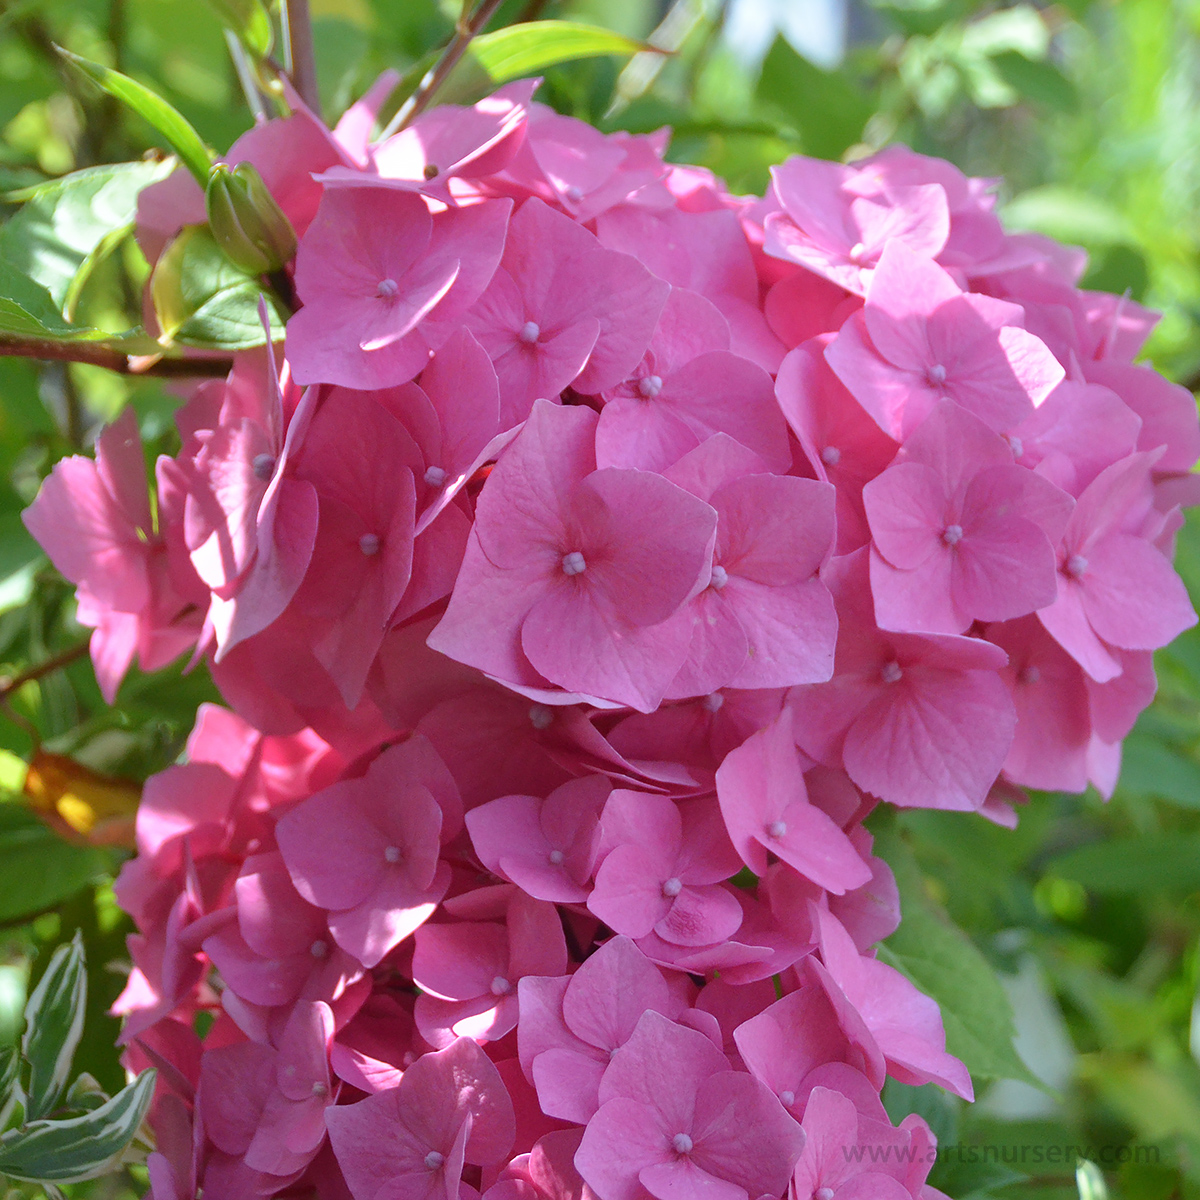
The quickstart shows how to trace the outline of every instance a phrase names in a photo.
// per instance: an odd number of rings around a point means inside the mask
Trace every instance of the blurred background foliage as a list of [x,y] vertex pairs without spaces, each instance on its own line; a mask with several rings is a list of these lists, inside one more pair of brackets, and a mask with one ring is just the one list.
[[[1087,247],[1092,259],[1085,286],[1128,293],[1164,313],[1146,355],[1174,380],[1200,386],[1200,5],[1199,0],[1066,0],[1053,4],[956,0],[506,0],[491,27],[534,18],[567,18],[609,27],[674,52],[670,57],[596,58],[548,70],[540,99],[610,129],[676,128],[671,157],[712,167],[736,191],[762,190],[771,164],[791,153],[854,158],[897,139],[979,175],[997,176],[1005,221]],[[912,869],[906,909],[937,923],[943,908],[1004,976],[1017,1017],[1018,1047],[1045,1088],[1001,1080],[970,1109],[928,1089],[888,1088],[892,1115],[923,1111],[948,1149],[930,1180],[956,1199],[1076,1196],[1075,1153],[1099,1161],[1111,1196],[1157,1200],[1200,1195],[1200,635],[1195,629],[1159,656],[1160,694],[1131,737],[1116,798],[1034,796],[1014,833],[963,815],[915,812],[881,821],[881,831]],[[216,696],[203,671],[129,677],[114,709],[102,704],[73,616],[71,594],[21,528],[19,514],[57,458],[89,448],[101,423],[132,403],[152,456],[177,449],[171,385],[84,367],[4,358],[0,373],[0,1046],[18,1036],[24,999],[48,950],[82,929],[91,979],[86,1034],[76,1063],[112,1091],[122,1083],[107,1006],[121,988],[127,923],[110,895],[140,781],[179,756],[198,703]],[[220,151],[251,123],[221,26],[205,0],[0,0],[0,194],[93,164],[139,158],[151,147],[149,128],[64,68],[54,44],[126,71],[160,92]],[[324,116],[332,119],[386,67],[408,68],[450,35],[459,0],[312,0]],[[94,269],[79,304],[87,322],[115,330],[136,323],[145,264],[128,238]],[[1200,602],[1200,534],[1194,521],[1180,537],[1180,569]],[[94,1196],[140,1195],[146,1183],[136,1172],[72,1190]]]

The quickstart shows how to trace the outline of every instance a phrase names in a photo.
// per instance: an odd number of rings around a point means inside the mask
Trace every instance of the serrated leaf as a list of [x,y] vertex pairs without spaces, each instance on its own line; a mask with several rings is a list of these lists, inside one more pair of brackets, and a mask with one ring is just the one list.
[[230,262],[205,225],[188,226],[161,255],[152,278],[151,291],[163,333],[175,342],[199,348],[237,350],[264,344],[265,334],[258,310],[260,296],[267,299],[273,334],[282,337],[286,318],[277,299],[255,279]]
[[41,1119],[53,1109],[66,1087],[72,1061],[82,1033],[86,1006],[87,984],[81,933],[77,932],[72,942],[57,949],[25,1008],[26,1027],[22,1042],[22,1053],[30,1068],[29,1083],[26,1092],[26,1121]]
[[62,1121],[37,1121],[0,1136],[0,1173],[18,1181],[69,1184],[99,1177],[114,1167],[138,1131],[153,1095],[155,1071],[150,1069],[101,1107],[82,1116]]
[[1012,1044],[1015,1032],[1011,1004],[995,972],[972,941],[926,893],[919,868],[906,843],[891,828],[881,832],[874,850],[892,866],[900,892],[903,918],[900,927],[880,948],[880,957],[902,972],[923,992],[937,1001],[941,1009],[949,1053],[961,1059],[975,1079],[1018,1079],[1039,1088],[1044,1086],[1022,1061]]
[[144,85],[121,73],[60,48],[59,53],[102,89],[143,118],[157,131],[192,174],[202,188],[206,185],[213,157],[194,127],[169,103]]
[[546,20],[519,23],[476,38],[470,44],[469,55],[496,84],[534,74],[548,67],[583,58],[604,55],[626,56],[645,51],[655,51],[655,47],[624,36],[608,29],[567,21]]
[[0,802],[0,860],[5,864],[0,876],[0,922],[9,922],[44,910],[74,895],[111,865],[109,855],[96,847],[67,843],[20,803]]
[[106,248],[132,228],[136,216],[137,198],[143,188],[166,177],[174,169],[172,163],[138,161],[87,168],[23,192],[23,207],[0,228],[0,257],[47,291],[60,316],[69,316],[85,276]]

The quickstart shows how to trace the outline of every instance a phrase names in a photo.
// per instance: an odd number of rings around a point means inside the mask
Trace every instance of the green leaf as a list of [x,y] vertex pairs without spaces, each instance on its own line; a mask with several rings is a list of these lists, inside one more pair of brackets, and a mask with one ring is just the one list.
[[60,345],[88,344],[114,349],[127,354],[150,354],[162,352],[163,347],[138,329],[122,334],[113,334],[93,328],[71,324],[64,320],[50,293],[43,287],[0,258],[0,354],[4,353],[3,342],[6,336],[23,341],[34,340]]
[[109,857],[101,849],[66,842],[19,802],[0,802],[0,861],[5,865],[0,874],[0,921],[5,923],[43,911],[75,894],[109,867]]
[[207,0],[223,24],[234,33],[245,47],[255,58],[262,59],[271,51],[273,36],[270,15],[260,0]]
[[961,1059],[975,1079],[1017,1079],[1042,1088],[1041,1082],[1030,1072],[1013,1047],[1014,1027],[1011,1005],[998,977],[974,943],[927,894],[919,867],[908,846],[892,828],[880,833],[875,849],[892,867],[900,892],[903,919],[899,928],[880,948],[880,957],[904,973],[919,989],[939,1003],[946,1032],[948,1052]]
[[150,1069],[101,1107],[80,1117],[59,1121],[36,1121],[0,1136],[0,1173],[19,1181],[67,1184],[100,1177],[114,1167],[136,1134],[149,1106],[153,1091],[155,1071]]
[[805,152],[818,157],[836,159],[861,139],[865,125],[873,110],[870,98],[843,73],[825,71],[798,54],[783,37],[778,36],[764,60],[756,92],[758,101],[774,109],[785,122],[800,134]]
[[138,161],[87,168],[20,193],[24,206],[0,228],[0,257],[47,291],[58,312],[68,318],[90,268],[111,245],[134,226],[138,195],[145,187],[166,177],[174,168],[174,163]]
[[266,296],[273,334],[282,339],[286,314],[277,298],[263,287],[260,281],[234,265],[223,252],[206,225],[187,226],[158,260],[151,286],[156,310],[165,335],[175,342],[200,348],[237,350],[263,345],[265,334],[258,310],[260,296]]
[[520,23],[475,38],[470,44],[469,55],[488,75],[494,84],[498,84],[529,75],[558,64],[599,55],[631,55],[639,52],[656,50],[651,46],[601,27],[556,20],[546,20]]
[[9,1116],[21,1096],[20,1085],[20,1057],[15,1046],[5,1046],[0,1049],[0,1130],[6,1124]]
[[77,931],[72,942],[57,949],[25,1008],[26,1027],[22,1043],[22,1053],[30,1068],[29,1082],[26,1092],[26,1120],[39,1120],[52,1110],[66,1087],[72,1061],[82,1033],[86,1006],[87,984],[81,933]]
[[1049,860],[1047,869],[1050,874],[1081,883],[1089,890],[1100,893],[1134,893],[1189,892],[1200,889],[1200,833],[1172,832],[1098,841]]
[[192,125],[170,104],[144,85],[121,73],[60,48],[58,52],[107,93],[124,104],[144,119],[158,132],[193,175],[201,187],[205,186],[213,157]]

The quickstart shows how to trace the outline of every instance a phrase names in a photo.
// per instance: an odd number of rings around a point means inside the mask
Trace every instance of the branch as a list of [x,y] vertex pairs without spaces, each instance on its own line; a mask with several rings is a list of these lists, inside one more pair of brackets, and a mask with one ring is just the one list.
[[230,357],[210,358],[170,358],[155,356],[131,356],[106,346],[83,342],[64,343],[53,340],[0,335],[0,357],[17,357],[53,361],[76,362],[102,367],[126,375],[178,378],[197,377],[224,377],[232,369],[233,361]]
[[289,53],[290,77],[304,103],[316,114],[320,114],[320,100],[317,79],[309,0],[286,0],[284,12]]
[[0,676],[0,701],[5,701],[13,693],[28,683],[42,678],[70,665],[88,653],[90,638],[82,641],[55,656],[27,669],[16,676]]
[[395,132],[408,126],[430,103],[437,92],[465,53],[471,42],[486,26],[501,4],[503,0],[481,0],[480,6],[469,20],[459,19],[454,36],[447,45],[440,59],[421,81],[414,93],[399,110],[382,136],[386,137]]

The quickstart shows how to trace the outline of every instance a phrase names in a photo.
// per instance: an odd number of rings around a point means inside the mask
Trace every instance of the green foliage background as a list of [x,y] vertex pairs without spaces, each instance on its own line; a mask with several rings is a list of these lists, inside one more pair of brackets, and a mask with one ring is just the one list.
[[[964,815],[915,812],[881,820],[877,830],[903,886],[906,924],[883,952],[944,1001],[952,1049],[969,1057],[984,1099],[969,1110],[932,1089],[889,1088],[892,1115],[923,1111],[947,1148],[931,1180],[954,1198],[1075,1196],[1074,1154],[1100,1160],[1112,1195],[1142,1200],[1200,1196],[1200,632],[1194,630],[1159,656],[1160,695],[1130,738],[1117,797],[1034,795],[1014,833]],[[901,140],[980,175],[1001,176],[1002,213],[1011,228],[1033,228],[1089,249],[1087,286],[1126,292],[1164,312],[1146,353],[1172,379],[1200,384],[1200,16],[1197,0],[1065,0],[1053,5],[971,0],[861,0],[852,7],[853,44],[838,70],[819,69],[778,38],[759,69],[747,69],[724,43],[719,0],[507,0],[490,28],[533,17],[582,20],[670,46],[672,57],[594,58],[548,69],[540,98],[608,129],[676,128],[671,157],[712,167],[736,190],[762,190],[769,165],[796,151],[838,159]],[[101,423],[133,404],[151,455],[176,450],[171,386],[84,367],[0,357],[0,675],[0,1046],[19,1036],[23,1001],[50,949],[82,929],[90,977],[88,1022],[76,1065],[114,1091],[124,1082],[106,1009],[121,987],[127,924],[109,889],[122,851],[64,841],[30,813],[20,795],[21,764],[37,741],[99,770],[139,780],[177,758],[199,702],[217,697],[202,671],[129,677],[114,709],[103,705],[85,658],[15,688],[12,679],[81,643],[70,593],[20,526],[19,513],[57,458],[88,448]],[[215,10],[201,0],[0,0],[0,193],[96,164],[137,159],[153,145],[150,128],[65,68],[53,44],[130,73],[162,94],[220,151],[251,123]],[[331,120],[386,67],[408,68],[450,35],[457,0],[312,0],[323,107]],[[76,320],[116,332],[136,323],[146,266],[129,237],[101,247],[76,305]],[[1025,1064],[1054,1083],[1047,1089],[985,1078],[1029,1075],[1011,1052],[996,971],[1009,982]],[[1180,570],[1200,602],[1200,538],[1194,519],[1180,536]],[[103,1197],[141,1194],[145,1178],[136,1170],[73,1191]],[[18,226],[0,229],[0,267],[17,266],[30,243]]]

